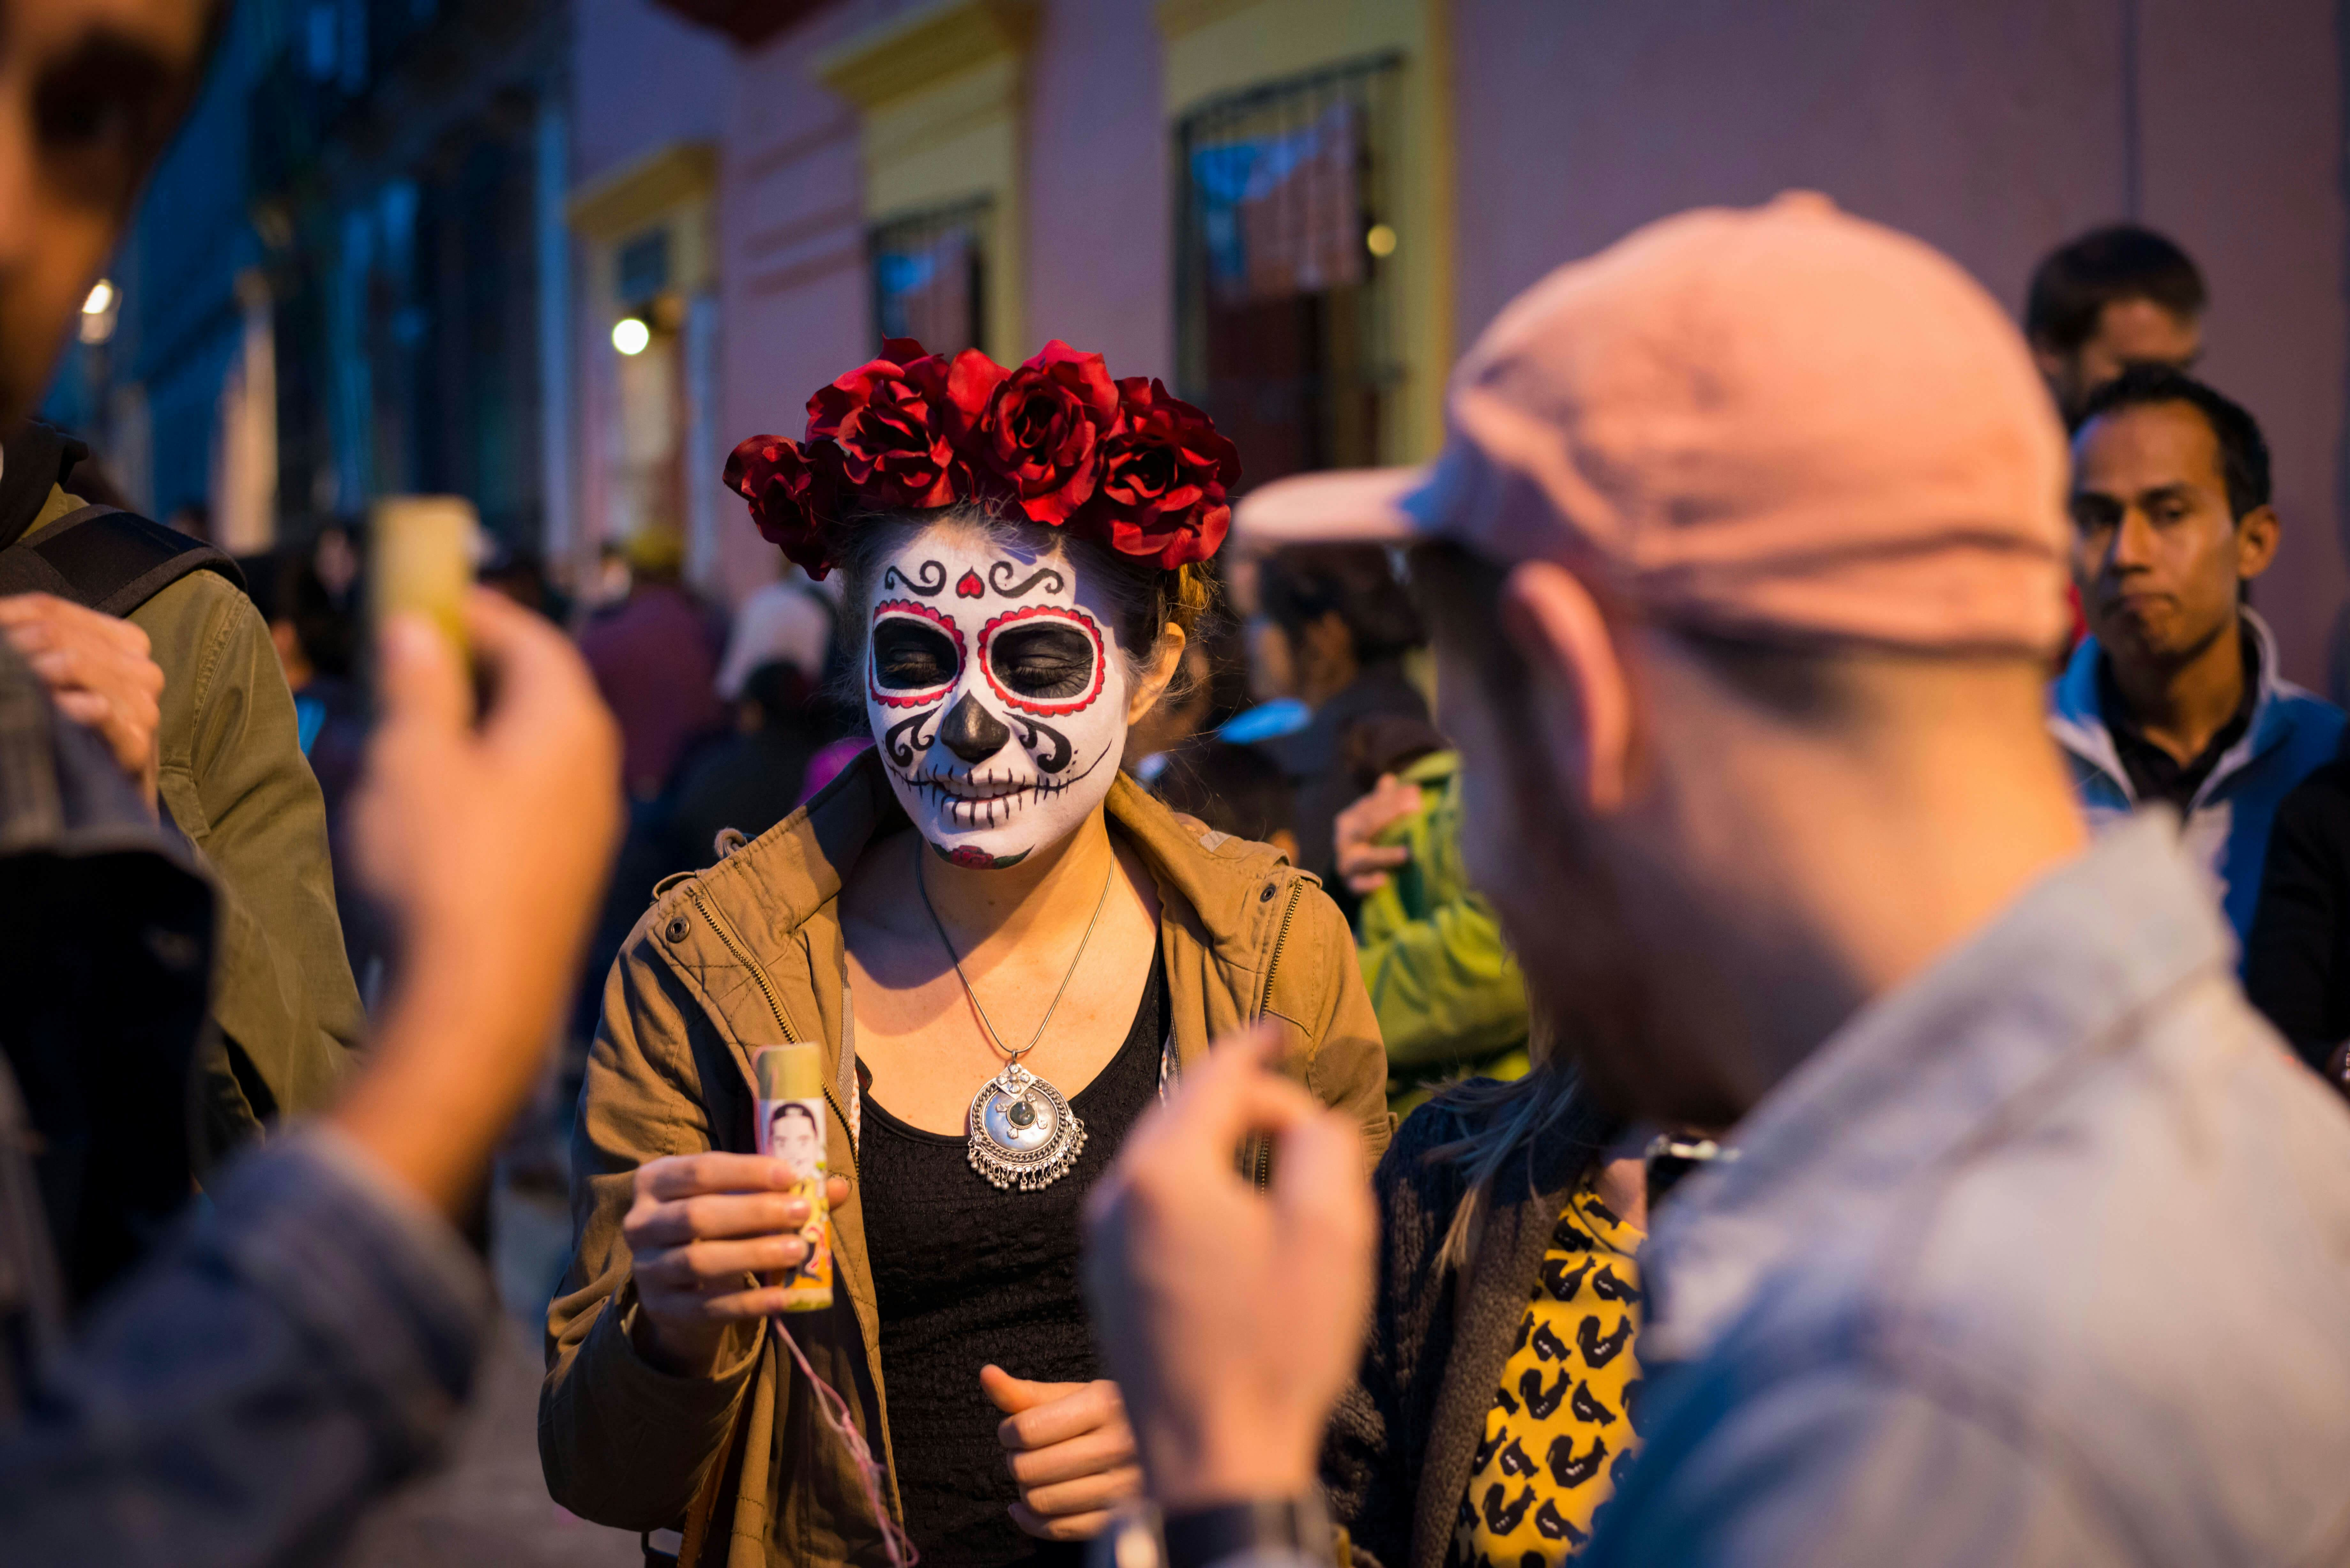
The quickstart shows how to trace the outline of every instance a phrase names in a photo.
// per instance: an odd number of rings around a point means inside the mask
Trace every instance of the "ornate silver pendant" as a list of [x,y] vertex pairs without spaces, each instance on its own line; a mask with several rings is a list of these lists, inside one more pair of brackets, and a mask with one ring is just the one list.
[[1050,1185],[1068,1171],[1085,1147],[1086,1130],[1060,1090],[1014,1061],[979,1090],[971,1106],[968,1120],[968,1158],[972,1168],[999,1189],[1036,1190]]

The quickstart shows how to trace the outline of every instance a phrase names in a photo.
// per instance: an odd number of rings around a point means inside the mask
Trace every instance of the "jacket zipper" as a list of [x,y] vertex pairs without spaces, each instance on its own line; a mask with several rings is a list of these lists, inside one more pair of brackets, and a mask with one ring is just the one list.
[[1259,1007],[1260,1016],[1268,1009],[1275,971],[1291,929],[1295,910],[1304,888],[1303,880],[1294,881],[1267,966]]
[[[1304,886],[1303,881],[1294,881],[1267,966],[1258,1011],[1260,1018],[1268,1009],[1275,971],[1286,942]],[[1270,1188],[1270,1144],[1260,1136],[1257,1140],[1253,1180],[1259,1192]]]
[[697,911],[709,925],[733,959],[750,972],[767,1003],[785,1043],[797,1043],[775,992],[762,965],[757,963],[726,924],[704,903],[698,887],[688,894]]
[[[690,899],[733,959],[749,971],[769,1007],[785,1043],[798,1043],[764,967],[754,959],[722,918],[704,903],[698,887],[689,892]],[[903,1506],[885,1432],[883,1459],[889,1479],[890,1501],[898,1519],[902,1524]],[[826,1085],[826,1097],[847,1122],[847,1109],[838,1102],[834,1085]],[[864,1326],[859,1314],[860,1332]]]

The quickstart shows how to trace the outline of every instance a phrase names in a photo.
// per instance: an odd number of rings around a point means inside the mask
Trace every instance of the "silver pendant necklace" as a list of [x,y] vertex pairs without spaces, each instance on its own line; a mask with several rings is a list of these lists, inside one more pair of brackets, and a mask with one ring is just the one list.
[[967,1117],[967,1158],[973,1169],[999,1189],[1038,1190],[1066,1174],[1085,1147],[1087,1132],[1064,1095],[1055,1086],[1024,1067],[1022,1061],[1040,1042],[1082,960],[1103,908],[1117,867],[1114,856],[1097,905],[1060,987],[1028,1043],[1016,1051],[1005,1046],[962,970],[957,951],[927,893],[921,846],[915,847],[918,890],[961,984],[993,1047],[1006,1058],[1003,1068],[978,1090]]

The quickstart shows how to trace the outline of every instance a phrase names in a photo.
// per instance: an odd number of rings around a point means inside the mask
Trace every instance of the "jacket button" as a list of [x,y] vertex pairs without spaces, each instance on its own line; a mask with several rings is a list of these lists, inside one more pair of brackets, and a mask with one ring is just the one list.
[[672,919],[668,924],[666,929],[667,940],[672,943],[681,943],[689,933],[689,921],[681,915]]
[[1260,902],[1270,902],[1275,895],[1275,888],[1273,884],[1267,883],[1262,888],[1260,895]]

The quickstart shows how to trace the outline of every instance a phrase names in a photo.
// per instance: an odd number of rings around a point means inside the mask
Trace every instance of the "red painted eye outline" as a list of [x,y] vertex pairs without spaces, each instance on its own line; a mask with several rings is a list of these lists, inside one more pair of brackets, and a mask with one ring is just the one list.
[[[1100,631],[1089,617],[1056,607],[1032,606],[1003,612],[988,621],[979,634],[978,657],[980,667],[991,689],[1010,706],[1035,715],[1046,717],[1070,715],[1089,706],[1101,692],[1106,677],[1107,657]],[[1056,702],[1036,702],[1008,691],[995,677],[989,654],[992,638],[1000,628],[1040,616],[1064,621],[1084,631],[1094,645],[1094,673],[1091,686],[1081,696]]]
[[875,605],[872,622],[876,628],[893,611],[931,622],[952,639],[958,665],[955,677],[937,686],[920,689],[910,693],[880,689],[875,673],[869,632],[868,667],[868,695],[873,701],[891,708],[919,708],[933,703],[952,690],[968,658],[964,638],[956,624],[933,607],[911,600],[895,599]]

